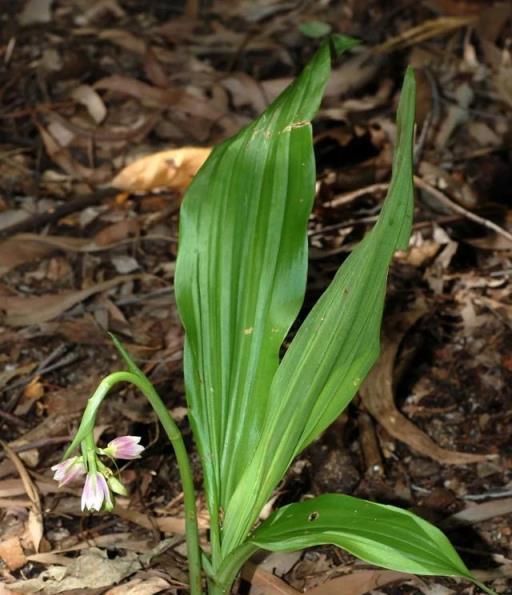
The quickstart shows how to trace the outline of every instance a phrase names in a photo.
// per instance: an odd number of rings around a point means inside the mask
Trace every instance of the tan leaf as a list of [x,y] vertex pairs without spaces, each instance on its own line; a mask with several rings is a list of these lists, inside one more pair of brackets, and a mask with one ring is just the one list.
[[361,595],[384,586],[392,582],[402,580],[406,580],[412,576],[401,572],[378,569],[373,570],[367,570],[357,571],[350,574],[339,577],[322,584],[308,591],[308,595],[337,595],[341,593],[346,593],[352,595]]
[[211,149],[198,147],[184,147],[155,153],[139,159],[127,166],[117,174],[111,183],[112,187],[131,192],[146,192],[158,188],[169,188],[179,190],[186,189],[199,169],[209,156]]
[[44,396],[44,387],[41,381],[40,376],[37,376],[31,380],[28,385],[24,388],[23,395],[25,398],[37,400]]
[[105,118],[107,114],[107,110],[103,101],[97,92],[89,85],[80,85],[71,92],[71,96],[78,102],[85,106],[93,120],[94,120],[96,124],[100,124]]
[[27,560],[21,545],[20,538],[13,536],[1,541],[0,542],[0,557],[5,563],[10,570],[17,570],[26,564]]
[[286,582],[273,574],[259,567],[251,562],[247,562],[242,569],[242,577],[249,582],[255,589],[258,595],[297,595],[299,592],[286,583]]
[[127,583],[112,588],[103,594],[105,595],[153,595],[169,588],[169,583],[161,577],[151,577],[147,579],[136,578]]
[[51,320],[70,308],[97,293],[108,290],[118,285],[141,277],[141,275],[125,275],[91,286],[86,289],[67,291],[56,294],[29,297],[13,296],[2,297],[1,307],[6,313],[5,324],[16,327],[37,324]]

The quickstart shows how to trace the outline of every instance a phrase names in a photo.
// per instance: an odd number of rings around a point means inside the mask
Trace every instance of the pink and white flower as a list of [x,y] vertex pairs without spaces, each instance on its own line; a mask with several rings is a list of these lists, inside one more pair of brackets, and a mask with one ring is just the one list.
[[139,458],[144,449],[144,447],[139,444],[141,437],[137,436],[130,436],[128,435],[115,438],[115,439],[109,442],[106,449],[104,449],[103,453],[114,458],[128,460]]
[[59,487],[66,485],[83,476],[87,472],[81,456],[74,456],[59,463],[51,467],[51,469],[54,473],[54,479],[59,483]]
[[100,511],[103,507],[107,510],[112,510],[113,504],[110,491],[104,476],[98,472],[93,472],[87,474],[81,500],[81,510]]

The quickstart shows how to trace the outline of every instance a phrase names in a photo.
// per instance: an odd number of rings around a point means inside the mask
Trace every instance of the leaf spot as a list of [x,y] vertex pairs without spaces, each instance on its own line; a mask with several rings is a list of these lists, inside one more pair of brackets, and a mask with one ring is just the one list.
[[254,328],[252,327],[247,327],[249,328],[245,328],[243,332],[244,332],[245,335],[251,335],[253,332]]
[[317,511],[310,513],[307,520],[310,522],[314,522],[314,521],[318,520],[318,519],[320,515]]
[[310,122],[306,120],[303,121],[300,121],[294,122],[285,127],[281,132],[282,133],[289,132],[295,128],[299,128],[310,125]]

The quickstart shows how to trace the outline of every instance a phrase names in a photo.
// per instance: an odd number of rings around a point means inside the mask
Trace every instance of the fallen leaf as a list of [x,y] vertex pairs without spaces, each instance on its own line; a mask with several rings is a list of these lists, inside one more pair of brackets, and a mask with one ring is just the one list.
[[36,400],[41,398],[45,393],[43,384],[42,384],[40,376],[36,376],[26,385],[23,392],[23,397]]
[[352,595],[361,595],[390,583],[411,578],[411,575],[394,571],[379,569],[358,571],[339,577],[322,584],[308,591],[308,595],[338,595],[341,593],[346,593]]
[[210,154],[211,148],[191,147],[185,147],[155,153],[141,158],[130,164],[118,173],[111,183],[114,188],[131,192],[145,192],[159,188],[168,188],[182,191],[187,188],[194,176]]
[[415,452],[444,464],[468,464],[486,460],[489,455],[479,454],[474,454],[452,451],[442,448],[414,424],[397,409],[394,401],[393,382],[393,374],[396,356],[401,342],[407,332],[426,312],[426,305],[420,302],[416,307],[406,314],[401,313],[399,319],[394,319],[383,334],[381,354],[373,368],[360,389],[360,394],[365,407],[381,426],[394,438],[406,444]]
[[51,566],[36,578],[14,582],[9,586],[24,593],[34,593],[41,590],[47,595],[53,595],[76,589],[95,589],[112,585],[119,582],[128,576],[141,569],[141,562],[132,554],[110,560],[106,552],[97,548],[89,548],[67,566]]
[[259,567],[255,564],[251,562],[247,562],[242,569],[242,577],[247,581],[251,583],[252,587],[256,588],[255,590],[258,595],[296,595],[300,592],[293,588],[283,580],[271,573]]
[[167,581],[160,577],[151,577],[147,579],[136,578],[131,581],[108,590],[104,595],[153,595],[167,589],[169,589],[170,585]]
[[112,224],[100,230],[94,237],[94,244],[99,247],[106,247],[111,246],[124,240],[131,236],[136,236],[140,234],[140,225],[138,220],[134,218],[129,219],[124,219],[118,222]]
[[49,157],[65,172],[73,178],[86,180],[87,182],[95,184],[101,184],[107,181],[110,176],[110,167],[107,163],[97,168],[89,168],[79,163],[73,159],[69,150],[65,147],[61,146],[48,130],[38,123],[38,129],[42,140]]
[[97,293],[109,290],[118,285],[142,277],[139,275],[126,275],[93,285],[83,290],[67,291],[56,294],[29,297],[13,296],[3,297],[1,307],[6,313],[4,324],[17,327],[38,324],[48,321],[58,316],[68,309]]
[[37,553],[42,538],[44,530],[42,510],[40,498],[38,490],[18,455],[5,443],[0,442],[8,457],[16,468],[21,480],[25,491],[31,502],[31,507],[27,527],[28,533],[35,549]]
[[479,504],[474,504],[450,516],[441,522],[444,528],[459,525],[471,525],[499,516],[507,515],[512,513],[512,498],[504,498],[500,499],[495,499]]
[[100,124],[105,118],[107,114],[107,110],[103,101],[97,92],[89,85],[80,85],[71,92],[71,97],[86,107],[90,115],[96,124]]
[[24,7],[22,12],[18,16],[18,22],[23,26],[39,23],[48,23],[51,19],[51,7],[54,0],[28,0]]
[[0,542],[0,557],[5,563],[10,570],[16,570],[25,565],[27,562],[19,537],[13,536],[1,541]]

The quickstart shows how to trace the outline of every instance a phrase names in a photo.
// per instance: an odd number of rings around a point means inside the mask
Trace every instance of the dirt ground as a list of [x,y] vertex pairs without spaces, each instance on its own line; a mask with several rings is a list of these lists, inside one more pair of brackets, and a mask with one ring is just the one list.
[[[444,529],[469,567],[499,593],[512,593],[512,35],[512,4],[489,0],[373,0],[255,1],[28,0],[24,3],[3,0],[0,9],[0,434],[5,446],[0,455],[0,584],[0,593],[132,594],[177,593],[186,589],[183,504],[175,460],[144,397],[129,388],[115,391],[103,407],[98,430],[102,442],[121,434],[139,434],[147,448],[145,456],[120,468],[131,495],[119,499],[114,514],[81,514],[78,487],[58,489],[50,471],[75,431],[85,402],[103,376],[123,367],[105,331],[116,332],[155,384],[193,447],[187,426],[182,375],[182,334],[172,293],[179,207],[184,191],[212,145],[236,132],[262,110],[293,79],[329,31],[360,37],[363,45],[336,65],[314,128],[318,174],[317,197],[310,223],[310,276],[305,312],[324,289],[344,258],[375,220],[389,179],[398,93],[406,64],[415,66],[417,79],[416,208],[410,250],[396,257],[390,276],[381,358],[347,412],[297,460],[277,493],[276,505],[327,491],[342,492],[409,508]],[[373,593],[442,595],[476,593],[475,588],[459,580],[414,577],[375,569],[332,547],[252,560],[236,589],[253,595],[310,592],[316,595]],[[198,492],[201,527],[209,525],[203,498]],[[198,488],[201,484],[200,464],[193,454]]]

